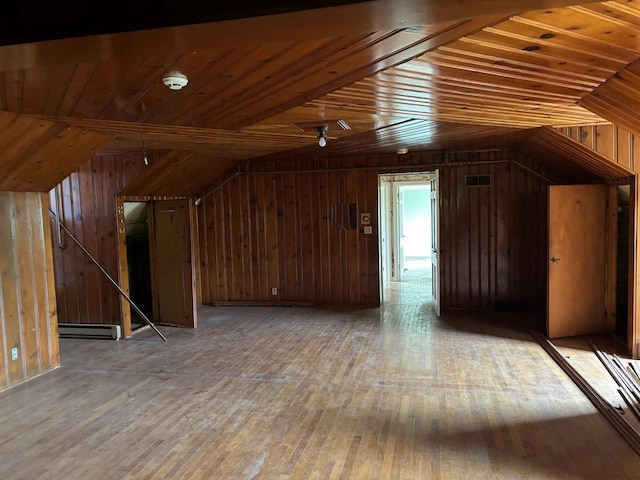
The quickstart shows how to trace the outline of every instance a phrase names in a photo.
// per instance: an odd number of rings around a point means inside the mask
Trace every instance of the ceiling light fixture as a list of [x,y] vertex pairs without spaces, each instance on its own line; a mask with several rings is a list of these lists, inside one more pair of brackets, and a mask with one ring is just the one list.
[[142,139],[142,145],[143,155],[144,165],[147,166],[149,165],[148,159],[145,146],[144,133],[141,133]]
[[188,79],[186,75],[178,71],[171,71],[169,74],[162,78],[162,80],[165,86],[172,90],[180,90],[185,87],[188,83]]
[[326,134],[329,129],[330,128],[326,125],[321,125],[323,126],[318,126],[314,127],[314,129],[317,133],[318,137],[318,143],[320,147],[324,147],[327,145]]
[[408,148],[404,147],[396,149],[398,150],[395,152],[400,155],[403,155],[408,153]]

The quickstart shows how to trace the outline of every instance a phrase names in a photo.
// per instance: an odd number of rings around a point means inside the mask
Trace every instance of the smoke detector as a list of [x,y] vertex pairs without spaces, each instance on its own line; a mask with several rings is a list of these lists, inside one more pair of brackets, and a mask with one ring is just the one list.
[[172,90],[180,90],[188,84],[188,80],[187,76],[182,73],[178,71],[171,71],[169,74],[162,78],[162,80],[165,86]]

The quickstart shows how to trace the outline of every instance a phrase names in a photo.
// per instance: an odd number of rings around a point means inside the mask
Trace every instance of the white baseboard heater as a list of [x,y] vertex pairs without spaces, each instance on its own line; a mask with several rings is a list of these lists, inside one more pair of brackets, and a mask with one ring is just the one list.
[[58,326],[59,337],[64,338],[110,339],[117,340],[121,338],[121,329],[120,325],[94,324],[64,324],[60,323]]

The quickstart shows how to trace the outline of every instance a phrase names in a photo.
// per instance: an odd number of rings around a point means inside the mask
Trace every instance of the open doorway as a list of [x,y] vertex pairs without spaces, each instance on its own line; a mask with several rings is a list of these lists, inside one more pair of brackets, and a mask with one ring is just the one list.
[[[149,319],[153,318],[153,306],[151,265],[150,261],[149,222],[148,202],[124,202],[125,229],[126,235],[126,253],[128,272],[129,295],[132,300]],[[131,308],[131,328],[132,332],[146,325],[145,321]]]
[[[141,202],[119,200],[123,203],[118,209],[118,222],[126,226],[118,229],[119,245],[127,247],[119,250],[120,271],[127,275],[128,283],[125,290],[135,305],[155,324],[195,328],[197,324],[197,307],[196,284],[198,259],[196,214],[194,202],[190,198]],[[126,338],[147,324],[123,298],[122,302],[123,314],[122,328]]]
[[380,215],[379,222],[380,227],[381,277],[381,299],[384,304],[431,304],[433,299],[432,282],[433,273],[432,266],[432,253],[434,246],[432,240],[432,173],[398,174],[380,175],[379,180]]

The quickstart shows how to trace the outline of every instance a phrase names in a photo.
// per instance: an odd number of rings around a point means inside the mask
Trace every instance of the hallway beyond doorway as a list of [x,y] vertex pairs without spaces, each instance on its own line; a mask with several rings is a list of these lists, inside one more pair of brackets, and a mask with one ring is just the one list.
[[435,174],[431,172],[416,172],[412,173],[380,175],[380,186],[379,190],[380,206],[379,220],[380,224],[381,280],[382,303],[393,305],[434,305],[434,292],[432,287],[433,269],[432,257],[435,247],[433,221],[434,216],[433,207],[434,200],[433,179]]
[[390,305],[420,305],[432,302],[432,268],[430,258],[420,257],[405,257],[404,272],[401,281],[389,281],[384,283],[384,289],[383,293],[384,303]]

